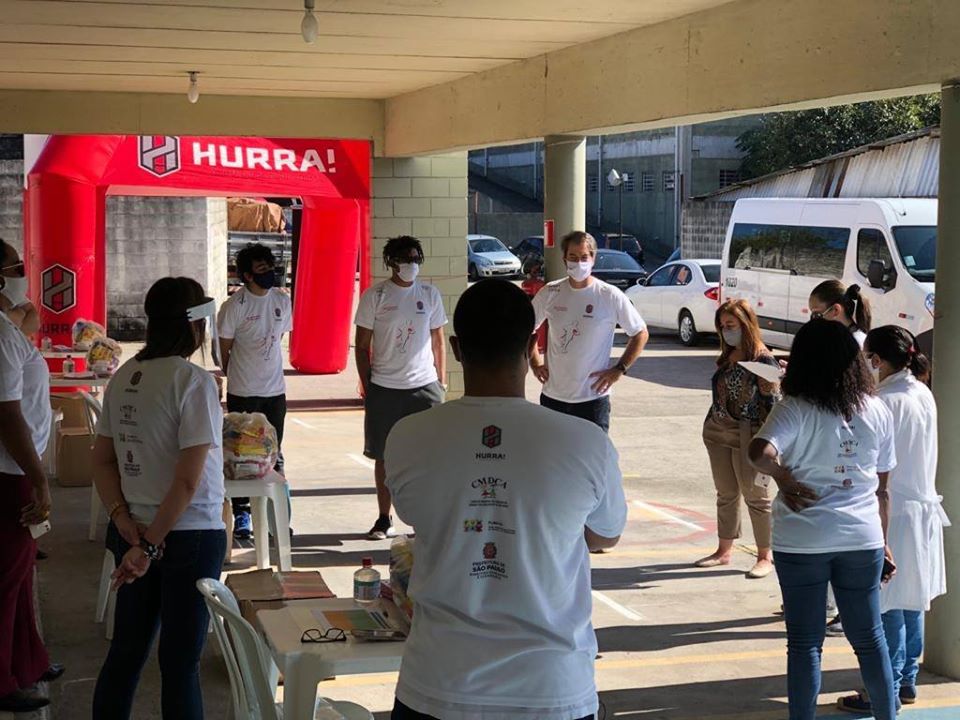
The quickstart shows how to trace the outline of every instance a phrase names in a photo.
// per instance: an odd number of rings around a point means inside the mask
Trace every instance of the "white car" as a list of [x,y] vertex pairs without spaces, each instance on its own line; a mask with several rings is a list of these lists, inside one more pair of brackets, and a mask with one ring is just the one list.
[[713,259],[690,260],[684,259],[662,265],[642,283],[627,289],[626,294],[648,325],[652,327],[677,329],[682,343],[689,346],[696,345],[702,333],[715,333],[715,314],[719,304],[719,285],[721,261]]
[[471,281],[492,277],[515,277],[521,275],[521,262],[498,238],[487,235],[476,235],[472,234],[467,236],[468,276]]

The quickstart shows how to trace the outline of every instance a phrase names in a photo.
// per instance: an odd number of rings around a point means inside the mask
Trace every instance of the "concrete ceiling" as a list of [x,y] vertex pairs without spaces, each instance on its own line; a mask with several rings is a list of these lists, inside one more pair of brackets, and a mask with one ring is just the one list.
[[156,93],[184,93],[187,86],[186,71],[199,70],[202,94],[382,99],[441,84],[496,67],[723,5],[732,0],[316,0],[320,38],[311,46],[300,38],[301,0],[1,0],[0,5],[0,89]]

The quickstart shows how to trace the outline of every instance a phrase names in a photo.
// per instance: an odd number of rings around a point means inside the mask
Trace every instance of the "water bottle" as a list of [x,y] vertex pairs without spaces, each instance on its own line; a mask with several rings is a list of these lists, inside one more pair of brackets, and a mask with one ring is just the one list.
[[69,354],[63,362],[62,367],[62,373],[65,375],[71,374],[75,372],[75,362]]
[[354,573],[354,600],[361,604],[371,604],[380,597],[381,578],[380,573],[372,567],[372,558],[366,557],[362,559],[362,567]]
[[42,337],[41,346],[42,351],[47,352],[52,351],[52,339],[48,336]]

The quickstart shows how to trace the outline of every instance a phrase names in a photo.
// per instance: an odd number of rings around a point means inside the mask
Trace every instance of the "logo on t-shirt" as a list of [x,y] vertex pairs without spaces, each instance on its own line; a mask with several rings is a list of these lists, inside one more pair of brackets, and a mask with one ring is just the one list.
[[123,470],[124,475],[128,477],[136,477],[141,475],[141,465],[135,461],[132,451],[128,450],[126,453],[126,462],[124,463]]
[[483,555],[484,559],[491,560],[497,558],[497,548],[495,542],[486,542],[483,548]]
[[560,334],[559,343],[559,348],[561,353],[566,354],[570,345],[580,334],[579,325],[579,320],[565,327],[564,327]]
[[474,480],[470,486],[475,490],[479,491],[479,497],[470,502],[469,506],[474,508],[479,507],[489,507],[506,508],[510,505],[503,499],[498,497],[498,492],[506,493],[507,487],[507,482],[499,478],[491,477],[485,477]]
[[856,457],[859,445],[859,441],[853,438],[849,438],[840,442],[840,450],[839,457]]
[[138,422],[135,420],[137,408],[132,405],[122,405],[120,408],[121,414],[120,425],[127,425],[136,426]]
[[280,320],[282,316],[282,312],[280,308],[275,308],[274,311],[276,320]]
[[415,333],[415,329],[412,323],[408,322],[405,327],[398,328],[395,335],[395,345],[398,352],[405,354],[410,340]]
[[498,550],[496,544],[492,542],[488,542],[483,545],[482,551],[483,561],[472,562],[471,577],[478,579],[495,579],[499,580],[507,578],[506,568],[503,562],[496,560],[498,554]]
[[843,487],[847,489],[852,488],[854,483],[852,479],[850,478],[845,478],[842,483]]
[[464,520],[464,532],[483,532],[483,521],[479,519]]
[[586,313],[588,316],[593,314],[594,307],[591,303],[586,306]]
[[417,311],[418,309],[418,314],[423,314],[424,309],[424,305],[423,302],[418,300],[416,303]]
[[482,435],[482,442],[486,447],[491,448],[497,447],[501,444],[502,436],[502,432],[500,428],[494,425],[490,425],[483,428]]
[[130,383],[133,387],[139,384],[142,378],[142,371],[136,371],[131,377]]

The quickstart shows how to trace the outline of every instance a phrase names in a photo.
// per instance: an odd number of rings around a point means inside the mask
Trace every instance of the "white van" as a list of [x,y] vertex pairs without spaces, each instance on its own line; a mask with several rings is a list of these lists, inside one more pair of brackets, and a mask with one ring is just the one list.
[[933,323],[935,258],[937,231],[937,199],[742,199],[737,201],[727,231],[721,268],[721,300],[745,298],[755,309],[767,344],[788,348],[798,328],[809,319],[808,299],[813,288],[825,279],[838,278],[846,285],[858,284],[871,303],[874,327],[890,324],[900,325],[917,335],[921,348],[929,348]]

